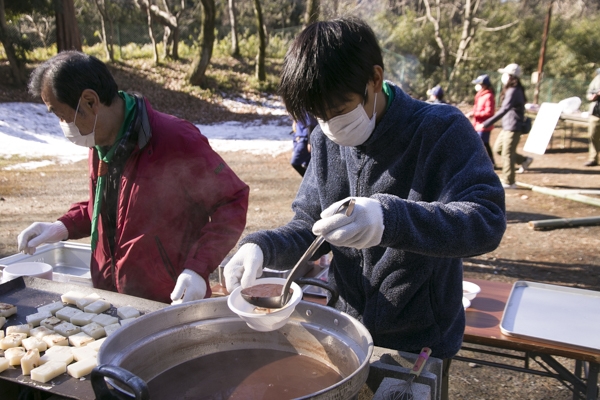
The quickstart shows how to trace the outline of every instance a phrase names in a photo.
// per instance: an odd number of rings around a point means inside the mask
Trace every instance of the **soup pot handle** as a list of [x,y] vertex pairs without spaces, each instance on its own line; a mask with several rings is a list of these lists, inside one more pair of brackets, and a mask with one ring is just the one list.
[[339,293],[335,285],[322,280],[317,278],[299,277],[301,278],[294,279],[296,283],[304,285],[311,285],[319,287],[324,289],[330,292],[329,300],[326,305],[333,308],[339,297]]
[[129,399],[134,398],[115,390],[109,389],[104,378],[107,377],[115,380],[125,385],[134,392],[136,400],[149,400],[149,392],[146,382],[132,373],[120,367],[107,364],[103,364],[93,368],[91,375],[91,381],[94,392],[98,400]]

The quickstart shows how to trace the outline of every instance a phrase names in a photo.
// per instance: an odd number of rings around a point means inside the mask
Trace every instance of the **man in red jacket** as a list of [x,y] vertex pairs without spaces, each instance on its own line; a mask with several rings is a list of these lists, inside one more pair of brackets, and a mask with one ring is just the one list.
[[34,70],[29,85],[30,94],[41,97],[49,110],[58,116],[64,135],[76,145],[89,147],[89,199],[72,205],[69,211],[53,223],[36,222],[18,235],[18,250],[32,255],[39,244],[91,236],[92,258],[90,268],[94,287],[163,302],[195,300],[210,297],[209,273],[213,272],[236,243],[245,227],[249,189],[211,148],[207,140],[192,123],[155,111],[142,96],[119,91],[116,83],[105,64],[94,57],[75,51],[60,52]]
[[[479,76],[471,83],[475,85],[476,94],[475,97],[473,110],[466,114],[468,118],[473,118],[473,125],[475,127],[494,115],[495,111],[495,94],[488,75],[484,74]],[[482,128],[477,131],[483,142],[486,150],[493,164],[495,164],[492,150],[489,143],[490,139],[490,134],[493,128],[493,126],[486,128]]]

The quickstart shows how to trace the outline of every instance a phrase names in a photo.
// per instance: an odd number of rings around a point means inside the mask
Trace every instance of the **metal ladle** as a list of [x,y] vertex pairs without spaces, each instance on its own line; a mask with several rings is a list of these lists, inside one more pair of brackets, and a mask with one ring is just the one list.
[[[258,307],[267,308],[281,308],[285,306],[291,297],[290,289],[291,285],[295,278],[295,274],[299,267],[310,259],[325,240],[324,236],[318,235],[303,255],[295,265],[288,276],[284,285],[283,286],[281,294],[276,296],[257,296],[244,293],[244,290],[241,291],[241,296],[248,302]],[[355,204],[355,199],[351,198],[340,205],[334,214],[339,214],[342,210],[346,216],[350,216],[352,214]]]

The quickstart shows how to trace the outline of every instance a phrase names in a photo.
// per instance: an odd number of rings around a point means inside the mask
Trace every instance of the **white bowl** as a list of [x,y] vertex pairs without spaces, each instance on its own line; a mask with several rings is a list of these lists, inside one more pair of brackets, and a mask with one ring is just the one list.
[[[267,313],[259,311],[255,311],[256,307],[245,300],[241,295],[241,287],[236,288],[229,296],[227,303],[230,309],[240,317],[251,328],[257,331],[266,332],[276,330],[285,325],[295,308],[302,298],[303,292],[298,284],[292,282],[291,287],[293,291],[292,297],[284,307],[279,309],[273,309]],[[272,277],[270,278],[262,278],[256,280],[255,285],[262,284],[285,284],[286,279]]]
[[21,262],[5,266],[2,273],[2,283],[18,278],[20,276],[29,276],[51,280],[52,280],[52,267],[50,264],[39,262]]
[[465,310],[470,307],[471,303],[471,301],[465,297],[463,295],[462,302],[463,306]]
[[476,284],[471,282],[465,281],[463,281],[463,297],[471,301],[474,299],[481,290],[481,288]]

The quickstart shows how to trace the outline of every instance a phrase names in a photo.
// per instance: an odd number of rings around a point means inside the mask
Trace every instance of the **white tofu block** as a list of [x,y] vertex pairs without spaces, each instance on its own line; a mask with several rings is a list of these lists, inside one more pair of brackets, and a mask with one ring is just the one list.
[[68,346],[68,338],[64,336],[57,333],[47,335],[42,338],[43,341],[47,344],[49,348],[51,348],[55,346]]
[[106,336],[105,330],[103,326],[95,322],[93,322],[87,325],[86,325],[81,328],[81,331],[97,340],[105,336]]
[[26,337],[29,336],[30,330],[34,327],[29,324],[19,324],[21,325],[16,325],[10,326],[6,328],[6,334],[19,333],[26,334]]
[[44,336],[55,333],[54,332],[54,331],[44,326],[39,326],[39,327],[31,329],[30,334],[30,336],[40,339]]
[[26,350],[22,347],[15,347],[7,349],[6,349],[4,353],[4,356],[8,361],[11,366],[19,366],[21,362],[21,360],[26,353]]
[[48,329],[53,330],[55,326],[63,322],[63,320],[55,316],[53,316],[40,321],[40,326],[44,327]]
[[94,317],[92,321],[97,323],[103,326],[105,326],[118,323],[118,319],[117,317],[113,317],[107,314],[99,314],[95,317]]
[[80,327],[77,326],[69,322],[63,321],[62,323],[55,326],[54,329],[55,332],[63,336],[68,337],[75,334],[79,333],[81,331]]
[[102,339],[98,339],[91,343],[86,346],[84,348],[91,349],[98,351],[106,339],[107,338],[100,338]]
[[27,350],[37,349],[39,352],[43,352],[47,350],[48,346],[47,345],[42,339],[32,336],[22,340],[22,346]]
[[76,315],[80,313],[82,313],[82,311],[76,308],[72,307],[66,307],[56,312],[55,316],[60,319],[64,321],[70,322],[71,318]]
[[4,338],[0,339],[0,349],[2,350],[6,350],[11,348],[20,347],[22,344],[22,340],[26,337],[23,337],[23,334],[15,333],[10,333],[12,334],[7,334]]
[[108,337],[122,326],[118,323],[117,323],[105,326],[104,327],[106,334],[107,338]]
[[40,357],[40,365],[45,364],[50,361],[60,361],[69,364],[73,361],[74,357],[70,347],[66,346],[57,346],[48,350],[55,350],[53,351],[46,351],[43,356]]
[[140,316],[140,312],[138,310],[131,306],[125,306],[117,308],[117,315],[122,319],[126,319],[135,318]]
[[6,318],[2,316],[0,316],[0,328],[2,328],[6,322]]
[[47,311],[51,313],[53,316],[59,310],[65,307],[65,305],[61,302],[57,301],[37,308],[38,312],[42,312]]
[[93,313],[83,312],[80,313],[75,315],[71,318],[70,322],[75,325],[82,326],[86,325],[91,323],[93,319],[97,314]]
[[3,330],[0,330],[0,339],[3,339],[5,336],[5,334]]
[[5,303],[0,303],[0,316],[5,317],[5,318],[17,313],[17,307],[11,304]]
[[79,361],[83,360],[87,358],[96,358],[98,353],[98,351],[92,348],[88,347],[90,345],[85,345],[87,346],[79,347],[70,347],[72,353],[75,361]]
[[127,325],[127,324],[132,322],[138,318],[133,317],[135,318],[122,319],[120,322],[121,326],[123,326]]
[[101,298],[100,297],[97,293],[92,293],[76,301],[76,305],[79,309],[84,310],[85,307],[97,300]]
[[73,346],[77,347],[81,347],[86,345],[96,340],[92,337],[88,335],[83,332],[79,332],[79,333],[69,336],[69,343]]
[[88,358],[81,361],[72,364],[67,367],[67,373],[75,378],[79,378],[83,376],[87,375],[96,367],[97,363],[97,358]]
[[76,305],[76,301],[86,296],[85,294],[75,290],[72,290],[65,293],[61,296],[61,299],[63,303],[72,304]]
[[10,365],[7,359],[3,357],[0,357],[0,373],[7,369],[8,369],[9,365]]
[[38,349],[32,349],[28,350],[21,360],[21,367],[23,375],[30,375],[31,370],[39,366],[40,364],[40,357]]
[[28,315],[26,316],[26,320],[32,327],[36,327],[39,326],[41,321],[52,316],[52,313],[48,311],[43,311],[37,313]]
[[109,309],[110,309],[111,305],[110,303],[104,300],[99,299],[90,304],[85,307],[84,306],[84,311],[87,312],[99,314]]
[[40,382],[45,383],[59,375],[66,372],[66,363],[58,361],[50,361],[45,364],[33,369],[31,372],[31,379]]

